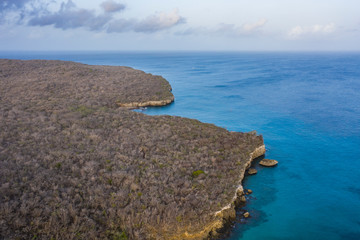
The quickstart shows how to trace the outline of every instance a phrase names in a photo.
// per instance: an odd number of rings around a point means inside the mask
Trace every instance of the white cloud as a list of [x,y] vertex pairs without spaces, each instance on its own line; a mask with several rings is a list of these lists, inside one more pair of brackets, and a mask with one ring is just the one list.
[[105,12],[110,13],[118,12],[124,9],[125,9],[125,5],[115,2],[111,0],[108,0],[104,2],[101,5],[101,6]]
[[297,26],[291,29],[287,34],[290,39],[295,39],[299,38],[303,36],[311,35],[328,34],[335,32],[336,28],[335,24],[334,23],[330,23],[326,25],[315,24],[317,25],[309,26]]
[[137,32],[153,32],[170,28],[178,24],[185,22],[184,18],[182,18],[179,14],[177,9],[172,10],[174,11],[168,13],[164,12],[160,12],[154,15],[148,17],[141,21],[136,24],[134,30]]
[[209,28],[205,27],[189,28],[182,32],[178,32],[177,34],[182,35],[226,35],[234,37],[255,35],[261,33],[261,28],[267,23],[267,19],[262,19],[254,23],[246,23],[240,26],[238,26],[234,24],[224,24],[226,23],[219,24],[217,28]]
[[149,16],[142,20],[132,19],[129,20],[125,19],[117,19],[110,22],[106,32],[112,33],[113,32],[119,32],[117,33],[131,31],[138,32],[151,33],[164,30],[169,29],[177,25],[185,22],[184,18],[180,16],[177,9],[172,10],[174,11],[168,13],[164,12],[160,12],[153,15]]
[[242,28],[245,32],[249,32],[254,31],[262,27],[267,23],[267,19],[261,19],[255,23],[247,23],[242,26]]

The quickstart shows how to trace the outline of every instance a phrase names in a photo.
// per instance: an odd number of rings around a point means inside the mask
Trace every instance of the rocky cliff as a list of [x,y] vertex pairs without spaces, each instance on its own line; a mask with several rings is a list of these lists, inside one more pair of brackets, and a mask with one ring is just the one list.
[[167,104],[174,100],[169,83],[163,78],[126,67],[93,66],[70,62],[33,60],[29,61],[11,60],[0,60],[0,239],[202,239],[216,236],[219,228],[230,218],[235,216],[234,205],[242,194],[241,180],[252,159],[263,154],[265,150],[262,137],[252,133],[236,133],[191,119],[171,116],[150,116],[130,111],[126,107]]

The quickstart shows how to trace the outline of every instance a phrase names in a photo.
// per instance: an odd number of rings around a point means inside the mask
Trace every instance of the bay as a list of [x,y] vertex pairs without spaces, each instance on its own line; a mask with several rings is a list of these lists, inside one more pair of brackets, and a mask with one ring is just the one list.
[[246,132],[254,130],[263,135],[267,149],[266,157],[278,160],[280,165],[271,169],[257,166],[258,174],[244,179],[244,186],[254,191],[245,208],[251,213],[251,218],[236,223],[228,239],[326,239],[330,240],[347,239],[360,239],[360,57],[360,53],[342,52],[308,52],[304,53],[278,52],[0,52],[0,58],[33,59],[54,59],[75,61],[88,64],[107,65],[125,65],[165,77],[173,87],[175,102],[169,106],[143,109],[143,113],[152,115],[165,114],[194,118],[221,126],[229,130]]

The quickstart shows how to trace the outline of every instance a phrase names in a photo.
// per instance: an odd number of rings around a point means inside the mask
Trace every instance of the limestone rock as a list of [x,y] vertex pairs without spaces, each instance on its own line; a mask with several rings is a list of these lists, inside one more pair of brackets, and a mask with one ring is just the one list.
[[259,164],[266,167],[272,167],[277,165],[278,163],[278,161],[270,159],[264,159],[262,160],[261,160]]
[[257,173],[257,170],[253,168],[249,168],[251,169],[248,169],[248,173],[249,175],[253,175]]
[[250,217],[250,213],[248,212],[246,212],[242,215],[246,218]]

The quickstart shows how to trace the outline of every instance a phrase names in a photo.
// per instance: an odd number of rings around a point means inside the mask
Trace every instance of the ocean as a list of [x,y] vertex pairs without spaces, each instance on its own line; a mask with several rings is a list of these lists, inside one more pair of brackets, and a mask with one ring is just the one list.
[[215,124],[231,131],[241,131],[246,132],[254,130],[263,135],[267,150],[266,158],[279,160],[279,165],[273,169],[256,166],[258,173],[253,176],[246,177],[243,183],[245,188],[253,189],[245,209],[251,213],[251,218],[236,222],[227,240],[244,239],[244,240],[265,239],[269,240],[292,239],[320,240],[360,239],[360,53],[342,52],[308,52],[304,53],[288,52],[122,52],[0,52],[0,58],[29,59],[54,59],[75,61],[88,64],[107,65],[125,65],[165,77],[172,85],[175,102],[169,106],[142,109],[143,113],[153,115],[164,114],[195,118],[201,121]]

